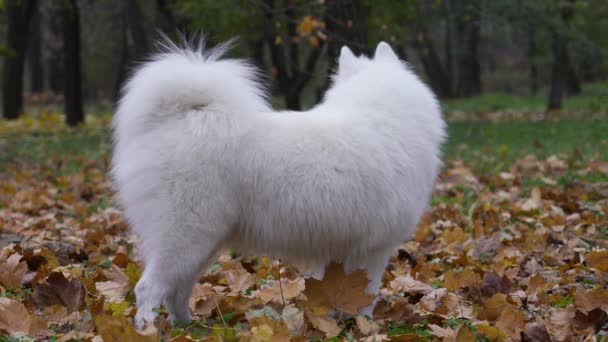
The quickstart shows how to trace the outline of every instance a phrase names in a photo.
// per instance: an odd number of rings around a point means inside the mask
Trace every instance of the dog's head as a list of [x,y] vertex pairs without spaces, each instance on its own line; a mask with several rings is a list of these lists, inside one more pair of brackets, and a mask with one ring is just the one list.
[[333,76],[333,80],[335,84],[350,78],[369,67],[375,63],[391,63],[403,67],[403,63],[388,44],[384,42],[380,42],[378,45],[372,58],[362,55],[357,57],[347,46],[343,46],[340,53],[337,72]]

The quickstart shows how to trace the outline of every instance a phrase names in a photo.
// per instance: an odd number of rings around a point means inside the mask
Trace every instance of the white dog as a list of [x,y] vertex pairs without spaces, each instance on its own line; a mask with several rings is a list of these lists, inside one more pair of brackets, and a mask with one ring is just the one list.
[[[129,81],[113,121],[115,144],[112,173],[118,189],[117,196],[131,225],[140,238],[145,270],[135,289],[138,306],[136,324],[141,327],[155,319],[153,308],[165,305],[172,320],[190,321],[188,301],[197,278],[220,249],[231,248],[242,252],[281,258],[286,262],[308,267],[316,278],[322,278],[326,265],[332,261],[344,264],[347,273],[360,268],[366,271],[369,281],[367,291],[373,295],[379,292],[383,272],[394,249],[411,236],[428,202],[440,165],[440,148],[445,136],[445,126],[435,96],[397,56],[387,43],[379,43],[373,58],[357,57],[346,47],[342,48],[337,72],[323,102],[307,112],[274,112],[268,105],[255,69],[242,60],[220,59],[227,45],[209,51],[172,46],[140,68]],[[371,304],[359,313],[371,315],[373,308]]]

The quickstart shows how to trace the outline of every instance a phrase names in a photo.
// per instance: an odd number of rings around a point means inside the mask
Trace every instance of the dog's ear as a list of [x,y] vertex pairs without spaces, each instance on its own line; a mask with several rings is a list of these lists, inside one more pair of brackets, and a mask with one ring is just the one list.
[[340,67],[350,65],[357,60],[356,56],[353,53],[347,46],[343,46],[341,49],[338,63]]
[[390,46],[390,45],[385,42],[380,42],[377,47],[374,54],[374,59],[378,60],[389,61],[399,61],[398,57],[395,53]]

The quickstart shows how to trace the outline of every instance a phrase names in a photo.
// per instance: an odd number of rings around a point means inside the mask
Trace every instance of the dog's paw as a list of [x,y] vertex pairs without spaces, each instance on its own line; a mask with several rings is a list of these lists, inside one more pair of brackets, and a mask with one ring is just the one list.
[[137,314],[136,315],[134,319],[135,327],[139,330],[144,330],[145,328],[150,326],[154,324],[154,321],[157,316],[157,313],[150,309],[138,308]]

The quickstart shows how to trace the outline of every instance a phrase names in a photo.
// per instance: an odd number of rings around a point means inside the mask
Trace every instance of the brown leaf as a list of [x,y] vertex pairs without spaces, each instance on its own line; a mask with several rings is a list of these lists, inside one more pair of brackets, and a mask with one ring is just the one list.
[[220,275],[225,278],[227,283],[231,290],[231,294],[243,293],[250,288],[253,284],[254,277],[245,269],[244,269],[241,263],[234,264],[234,268],[224,271],[220,272]]
[[377,334],[381,328],[379,324],[378,324],[372,320],[370,320],[363,316],[359,315],[355,317],[356,325],[359,330],[364,336],[368,336]]
[[596,269],[602,272],[608,272],[608,250],[602,250],[600,251],[593,251],[587,254],[586,261],[588,266]]
[[435,324],[428,324],[428,326],[431,330],[432,331],[432,335],[438,337],[450,340],[452,340],[455,338],[456,332],[450,328],[443,328]]
[[457,329],[456,334],[456,341],[459,342],[468,342],[477,340],[475,335],[469,326],[468,326],[464,324]]
[[283,321],[287,326],[290,336],[298,336],[302,335],[305,326],[304,319],[304,313],[300,309],[296,307],[292,304],[285,307],[281,313],[281,317]]
[[105,315],[95,316],[95,324],[97,332],[102,338],[104,342],[114,341],[151,342],[156,342],[157,340],[156,334],[147,336],[139,334],[130,322],[126,318],[118,316],[119,317]]
[[575,313],[575,309],[573,305],[569,305],[564,309],[556,310],[551,313],[549,319],[545,319],[545,324],[551,336],[553,341],[567,341],[571,340],[574,332],[573,325],[573,320]]
[[433,290],[431,286],[415,279],[408,275],[402,276],[396,278],[390,282],[390,287],[396,292],[404,292],[410,294],[421,294],[425,295],[429,293]]
[[520,311],[515,309],[515,307],[510,305],[505,307],[495,324],[498,329],[503,333],[510,339],[517,340],[520,336],[525,327],[526,319],[525,315]]
[[313,327],[320,331],[325,333],[326,338],[330,338],[338,335],[341,331],[335,319],[330,317],[324,316],[318,316],[312,313],[308,310],[306,310],[306,316]]
[[67,280],[62,272],[53,272],[46,278],[45,282],[36,286],[34,297],[36,302],[44,306],[56,304],[65,306],[70,312],[79,310],[84,305],[85,291],[84,285],[77,279]]
[[550,342],[551,338],[543,321],[536,322],[527,324],[523,334],[528,340],[533,341],[545,342]]
[[365,292],[369,282],[364,271],[358,270],[347,275],[345,274],[341,265],[333,263],[327,267],[323,280],[308,279],[304,293],[308,299],[307,306],[316,315],[323,315],[333,308],[353,315],[357,314],[359,309],[371,304],[375,297]]
[[462,271],[458,272],[451,270],[445,273],[444,278],[444,287],[451,291],[461,288],[480,286],[480,279],[479,275],[469,268],[467,268]]
[[28,270],[27,262],[20,262],[22,255],[14,253],[4,262],[0,266],[0,283],[6,287],[15,288],[19,288],[22,284],[25,276]]
[[483,277],[483,283],[482,281],[481,291],[484,296],[490,297],[497,293],[503,293],[507,292],[510,287],[511,283],[509,279],[505,276],[499,277],[496,273],[492,272],[486,272]]
[[0,300],[0,331],[6,331],[12,335],[20,332],[32,335],[44,328],[46,328],[46,324],[35,317],[30,316],[23,304],[3,296]]
[[576,307],[584,313],[586,314],[590,311],[599,308],[608,313],[608,290],[600,287],[597,287],[589,291],[585,291],[580,288],[576,290],[575,295],[575,299]]
[[507,296],[501,293],[497,293],[485,301],[481,311],[480,310],[479,317],[481,319],[486,319],[490,321],[494,321],[499,318],[503,311],[513,306],[507,300]]
[[505,334],[496,327],[491,326],[487,324],[478,324],[480,325],[476,325],[476,327],[477,331],[491,341],[504,341],[505,337]]
[[288,301],[300,295],[305,290],[305,282],[304,278],[300,277],[293,280],[282,278],[280,286],[278,281],[263,285],[257,293],[260,298],[265,304],[271,301],[278,304],[282,304],[284,299]]

